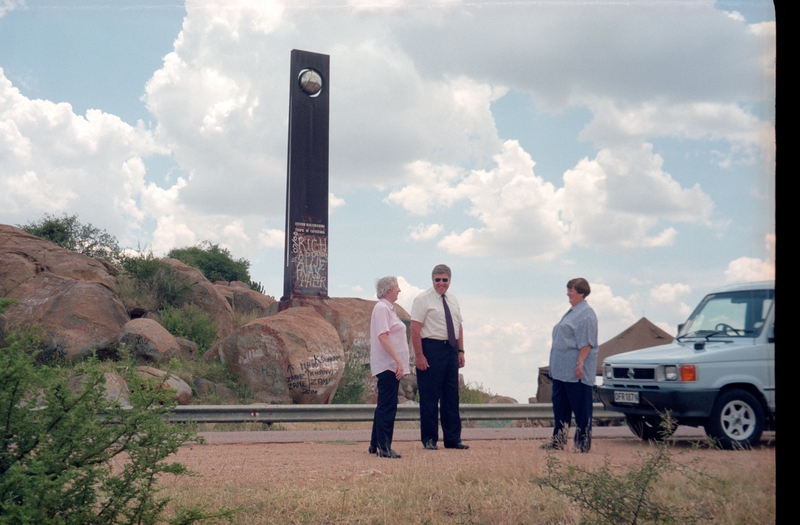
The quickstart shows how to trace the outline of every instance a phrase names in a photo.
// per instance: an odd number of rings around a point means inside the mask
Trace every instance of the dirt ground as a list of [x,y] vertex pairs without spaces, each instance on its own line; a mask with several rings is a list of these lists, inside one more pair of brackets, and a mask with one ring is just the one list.
[[[200,475],[193,483],[223,483],[235,480],[246,480],[255,483],[290,483],[300,486],[326,481],[344,483],[364,476],[388,474],[417,465],[429,469],[444,470],[448,469],[471,470],[486,465],[496,465],[515,458],[546,455],[539,447],[543,439],[518,440],[472,441],[469,450],[462,451],[441,448],[436,451],[427,451],[417,442],[398,442],[392,447],[402,455],[401,459],[380,458],[368,453],[366,443],[345,440],[328,442],[198,445],[184,446],[175,459]],[[775,465],[775,442],[764,441],[762,446],[750,451],[731,451],[711,450],[697,447],[697,440],[688,439],[674,443],[673,457],[699,460],[708,470],[725,469],[734,466],[743,473]],[[614,465],[622,465],[633,461],[650,445],[633,438],[595,439],[589,454],[578,454],[568,450],[556,452],[562,458],[586,467],[600,464],[607,459]]]

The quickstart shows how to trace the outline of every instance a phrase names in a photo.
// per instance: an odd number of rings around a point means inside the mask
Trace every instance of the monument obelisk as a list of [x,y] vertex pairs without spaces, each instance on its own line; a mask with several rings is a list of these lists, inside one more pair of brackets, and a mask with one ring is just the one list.
[[287,186],[284,274],[284,289],[279,308],[281,310],[302,304],[303,300],[328,297],[328,232],[329,156],[329,56],[300,50],[291,50],[291,57]]

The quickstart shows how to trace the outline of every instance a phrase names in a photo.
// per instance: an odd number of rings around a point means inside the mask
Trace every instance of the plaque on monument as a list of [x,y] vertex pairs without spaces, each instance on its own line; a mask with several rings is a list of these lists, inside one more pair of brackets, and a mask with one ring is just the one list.
[[292,50],[291,57],[286,222],[284,284],[284,293],[281,302],[307,297],[328,297],[328,242],[329,86],[329,56],[300,50]]

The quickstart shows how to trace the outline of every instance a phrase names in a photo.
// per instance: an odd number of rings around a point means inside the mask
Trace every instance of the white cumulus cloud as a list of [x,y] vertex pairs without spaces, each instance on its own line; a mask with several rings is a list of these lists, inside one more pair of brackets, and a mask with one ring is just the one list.
[[765,244],[769,255],[765,260],[749,257],[742,257],[730,262],[724,273],[726,281],[730,283],[769,280],[775,280],[775,246],[776,238],[775,234],[770,234],[765,237]]
[[681,283],[664,283],[651,289],[649,293],[650,300],[656,303],[673,303],[681,300],[687,297],[691,292],[691,288],[689,285]]
[[419,241],[430,240],[438,236],[443,230],[443,226],[439,224],[435,224],[425,225],[421,223],[412,229],[409,238],[415,241]]
[[84,116],[74,114],[71,104],[29,99],[13,86],[0,68],[0,182],[0,220],[13,223],[21,216],[40,216],[46,213],[57,215],[81,209],[81,221],[100,225],[128,242],[143,216],[144,180],[145,171],[142,159],[152,155],[166,154],[170,150],[158,144],[149,130],[128,125],[116,116],[97,110],[88,110]]

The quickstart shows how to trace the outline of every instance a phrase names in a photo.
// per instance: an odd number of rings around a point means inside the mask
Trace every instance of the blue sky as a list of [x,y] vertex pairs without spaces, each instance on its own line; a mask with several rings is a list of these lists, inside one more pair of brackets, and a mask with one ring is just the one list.
[[466,380],[523,401],[535,395],[537,368],[547,363],[551,328],[568,307],[564,285],[571,277],[584,276],[594,287],[589,299],[599,318],[601,343],[644,316],[672,333],[703,295],[721,284],[774,277],[775,231],[774,146],[775,24],[772,1],[603,2],[354,0],[312,1],[40,1],[0,0],[0,223],[23,224],[47,214],[69,213],[113,233],[125,247],[146,247],[158,254],[209,239],[252,261],[251,273],[272,295],[281,296],[290,49],[302,49],[331,55],[331,134],[330,295],[374,298],[374,280],[387,274],[401,277],[400,303],[409,307],[414,295],[429,286],[429,269],[443,261],[454,270],[452,289],[463,306],[467,355]]

